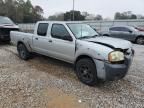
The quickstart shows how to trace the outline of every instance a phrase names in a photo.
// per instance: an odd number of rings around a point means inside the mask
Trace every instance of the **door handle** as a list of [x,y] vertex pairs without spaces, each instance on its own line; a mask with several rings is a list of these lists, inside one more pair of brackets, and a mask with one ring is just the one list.
[[49,40],[50,43],[52,43],[52,40]]
[[38,40],[38,38],[34,38],[37,40]]

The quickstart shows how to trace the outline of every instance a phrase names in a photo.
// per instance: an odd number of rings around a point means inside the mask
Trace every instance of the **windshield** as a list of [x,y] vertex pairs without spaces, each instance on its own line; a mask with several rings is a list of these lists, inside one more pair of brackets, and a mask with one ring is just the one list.
[[70,29],[73,33],[77,39],[87,38],[91,38],[99,35],[98,34],[98,33],[89,26],[90,25],[84,24],[76,24],[72,23],[74,24],[70,23],[68,24],[67,24]]
[[0,24],[14,24],[9,18],[5,17],[0,17]]

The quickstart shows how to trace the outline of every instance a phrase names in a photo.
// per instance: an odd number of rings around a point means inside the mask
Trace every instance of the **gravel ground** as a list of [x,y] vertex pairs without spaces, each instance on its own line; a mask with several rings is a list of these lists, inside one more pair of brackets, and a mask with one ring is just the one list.
[[134,50],[135,48],[136,53],[133,64],[130,69],[128,75],[123,79],[119,81],[102,83],[95,87],[90,87],[85,85],[78,81],[77,77],[74,73],[72,66],[63,62],[46,57],[42,56],[36,56],[32,59],[28,61],[24,61],[19,58],[15,47],[7,45],[0,45],[0,108],[102,108],[116,108],[114,107],[123,108],[144,108],[144,61],[143,57],[144,53],[144,46],[134,45]]

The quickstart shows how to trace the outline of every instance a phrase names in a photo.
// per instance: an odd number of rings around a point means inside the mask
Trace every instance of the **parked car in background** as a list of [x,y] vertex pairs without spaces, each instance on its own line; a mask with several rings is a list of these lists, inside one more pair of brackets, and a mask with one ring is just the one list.
[[103,36],[108,36],[116,38],[119,38],[127,40],[134,42],[138,44],[144,44],[144,32],[139,30],[134,27],[130,26],[115,26],[110,28],[109,27],[109,31],[104,33],[103,32]]
[[7,17],[0,16],[0,41],[6,42],[10,42],[10,31],[19,31],[19,27],[10,19]]
[[132,61],[134,54],[134,50],[133,50],[131,42],[125,40],[112,38],[108,37],[99,36],[99,34],[88,25],[86,24],[75,22],[57,22],[53,21],[51,22],[45,21],[41,21],[36,24],[34,34],[19,32],[15,31],[11,31],[11,40],[13,44],[17,46],[17,48],[19,55],[21,59],[25,60],[29,59],[31,52],[33,52],[48,56],[73,64],[75,68],[77,76],[78,76],[79,80],[88,85],[96,85],[99,79],[106,80],[115,80],[122,79],[127,73]]
[[100,36],[101,34],[100,29],[98,29],[90,25],[89,25],[92,29],[96,31]]

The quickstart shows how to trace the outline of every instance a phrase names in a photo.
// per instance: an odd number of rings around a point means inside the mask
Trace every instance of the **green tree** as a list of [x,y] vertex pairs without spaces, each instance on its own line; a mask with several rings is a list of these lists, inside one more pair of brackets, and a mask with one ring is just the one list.
[[121,19],[121,14],[122,13],[119,12],[115,13],[114,19]]
[[9,17],[14,21],[20,23],[32,23],[43,19],[43,10],[40,6],[36,6],[34,7],[31,2],[30,0],[24,1],[26,0],[0,0],[0,14],[1,16],[5,16]]
[[49,16],[48,20],[59,21],[64,21],[64,13],[60,13],[58,14],[57,14]]
[[[74,11],[74,20],[77,21],[81,20],[85,20],[85,16],[82,15],[80,11]],[[64,15],[64,20],[67,21],[73,20],[73,11],[69,11],[71,12],[66,12]]]
[[0,16],[1,16],[5,15],[4,8],[4,4],[3,0],[0,0]]
[[115,13],[114,19],[117,19],[115,20],[120,19],[137,19],[137,16],[130,11],[121,13],[119,12]]
[[103,17],[100,15],[95,15],[97,16],[93,19],[96,20],[103,20]]
[[39,6],[35,6],[33,9],[33,21],[36,22],[36,21],[44,19],[43,18],[43,13],[44,13],[42,8]]
[[137,16],[134,14],[132,14],[131,17],[131,19],[137,19]]

